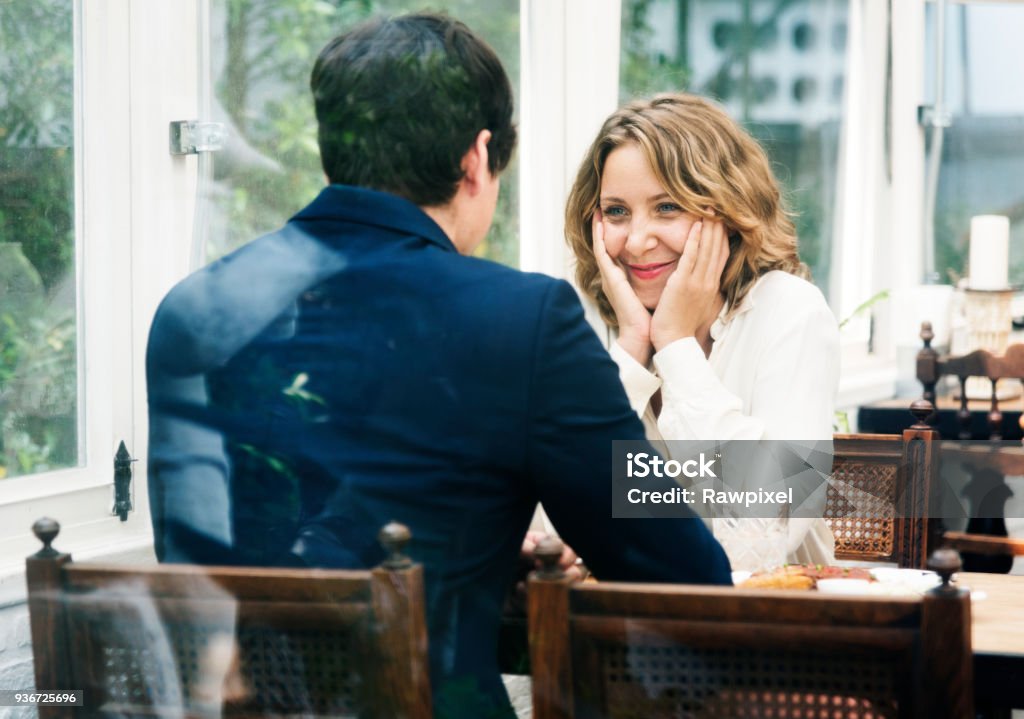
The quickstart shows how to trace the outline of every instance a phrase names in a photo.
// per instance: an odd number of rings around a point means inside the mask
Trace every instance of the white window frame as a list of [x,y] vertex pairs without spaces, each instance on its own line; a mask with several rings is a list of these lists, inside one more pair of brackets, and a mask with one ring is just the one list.
[[621,4],[619,0],[522,0],[520,7],[521,78],[520,205],[520,266],[523,270],[543,272],[556,277],[571,278],[572,256],[564,240],[564,211],[566,199],[583,155],[604,120],[618,106],[618,86]]
[[[861,303],[883,290],[894,291],[917,283],[922,274],[921,240],[923,228],[924,132],[917,122],[917,109],[923,100],[923,0],[893,3],[891,18],[885,3],[868,0],[850,0],[844,108],[858,107],[858,113],[845,112],[841,140],[833,262],[832,270],[833,306],[838,318],[847,318]],[[848,407],[893,395],[897,373],[895,351],[889,331],[890,303],[881,303],[874,312],[872,352],[868,353],[869,324],[866,317],[854,319],[846,330],[842,341],[842,373],[838,406]],[[894,42],[887,76],[890,31],[899,38],[898,49]],[[884,113],[889,102],[888,126]]]
[[75,0],[75,219],[79,349],[80,467],[4,480],[0,485],[0,606],[24,597],[24,557],[40,548],[29,528],[36,519],[47,515],[60,521],[61,532],[54,546],[82,558],[127,553],[151,555],[152,538],[144,462],[135,463],[132,490],[134,509],[126,523],[113,516],[113,457],[122,439],[133,456],[145,458],[147,450],[144,356],[149,322],[160,298],[187,270],[195,187],[195,158],[172,158],[168,151],[168,121],[195,118],[197,101],[196,0]]

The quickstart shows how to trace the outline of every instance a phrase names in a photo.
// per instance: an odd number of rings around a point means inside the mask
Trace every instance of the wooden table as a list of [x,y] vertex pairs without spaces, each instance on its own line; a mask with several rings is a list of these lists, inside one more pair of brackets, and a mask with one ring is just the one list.
[[975,697],[978,705],[1024,708],[1024,576],[980,573],[960,573],[957,582],[976,591],[984,591],[987,597],[972,602],[972,645],[974,656]]

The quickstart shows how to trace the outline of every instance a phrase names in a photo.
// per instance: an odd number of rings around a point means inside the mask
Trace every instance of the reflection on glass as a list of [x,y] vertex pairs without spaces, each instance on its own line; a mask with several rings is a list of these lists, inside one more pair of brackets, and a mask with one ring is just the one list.
[[77,465],[77,402],[75,278],[73,115],[74,49],[72,1],[68,0],[37,0],[33,2],[0,2],[0,479]]
[[[309,74],[317,54],[329,39],[370,16],[423,10],[444,11],[468,25],[495,47],[517,92],[519,73],[519,0],[497,0],[481,3],[465,0],[334,0],[318,2],[303,0],[269,3],[258,0],[213,0],[210,19],[212,100],[211,119],[228,124],[229,139],[213,159],[212,181],[205,181],[200,190],[200,233],[206,237],[205,260],[211,260],[264,233],[276,229],[317,195],[325,181],[319,158],[312,102],[309,96]],[[515,160],[502,175],[501,192],[492,228],[477,254],[514,266],[519,263],[517,166]]]
[[[983,214],[1006,215],[1010,220],[1010,283],[1024,283],[1024,142],[1024,86],[1018,81],[1024,72],[1024,56],[1020,51],[1020,38],[1024,30],[1024,6],[1012,2],[957,6],[946,15],[945,106],[952,116],[952,125],[944,130],[935,212],[935,268],[941,281],[966,275],[971,216]],[[931,103],[934,90],[934,69],[935,13],[931,3],[926,8],[925,99]]]
[[828,297],[832,228],[845,55],[848,0],[623,0],[621,35],[620,94],[622,101],[663,91],[685,91],[715,98],[765,146],[795,216],[801,258],[810,266],[815,282]]

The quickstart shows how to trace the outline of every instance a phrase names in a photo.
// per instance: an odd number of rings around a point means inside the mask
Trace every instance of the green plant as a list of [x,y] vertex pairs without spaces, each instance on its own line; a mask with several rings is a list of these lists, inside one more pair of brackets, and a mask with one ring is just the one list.
[[840,332],[850,322],[856,318],[862,316],[870,310],[876,304],[889,298],[889,290],[882,290],[873,295],[855,308],[851,314],[842,320],[839,324]]

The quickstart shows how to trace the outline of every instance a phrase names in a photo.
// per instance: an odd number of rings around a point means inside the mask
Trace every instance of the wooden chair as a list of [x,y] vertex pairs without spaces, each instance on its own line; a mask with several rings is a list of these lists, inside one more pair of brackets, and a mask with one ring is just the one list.
[[608,583],[570,585],[556,566],[561,547],[556,541],[542,543],[537,552],[545,567],[531,578],[529,589],[529,634],[533,682],[534,719],[598,719],[655,718],[718,719],[742,717],[865,718],[974,719],[969,595],[947,583],[960,562],[955,552],[946,549],[935,558],[944,583],[923,598],[843,597],[806,592],[667,585]]
[[84,689],[85,707],[40,708],[40,717],[127,716],[262,716],[430,718],[431,710],[422,570],[401,554],[411,535],[403,525],[391,524],[381,530],[380,539],[391,555],[380,568],[364,571],[161,565],[131,567],[76,563],[50,546],[60,530],[55,520],[42,519],[32,527],[44,548],[27,560],[28,595],[37,689]]
[[943,536],[944,544],[959,551],[979,554],[1009,556],[1024,556],[1024,539],[971,534],[960,532],[945,532]]
[[[943,376],[955,376],[960,384],[960,405],[957,414],[957,434],[961,443],[951,441],[943,442],[939,450],[942,461],[955,461],[972,477],[964,493],[971,505],[967,533],[950,532],[943,536],[944,543],[964,550],[965,565],[972,571],[1009,572],[1012,565],[1012,556],[1022,540],[1008,539],[1005,521],[1005,501],[1012,495],[1003,478],[1008,475],[1024,475],[1024,452],[1019,444],[1002,441],[1009,430],[1006,426],[997,391],[997,382],[1002,379],[1024,379],[1024,344],[1012,345],[1000,356],[982,349],[961,356],[941,356],[930,346],[934,336],[930,322],[922,322],[921,336],[924,346],[917,355],[917,376],[923,387],[923,399],[934,404],[936,400],[936,385]],[[972,414],[968,407],[967,380],[971,377],[987,378],[991,384],[990,405],[986,420],[990,445],[986,447],[968,443],[975,435],[972,429]],[[1018,423],[1024,428],[1024,414]],[[929,419],[934,421],[934,412]]]
[[[934,406],[936,402],[936,385],[943,376],[955,376],[960,384],[960,407],[957,414],[959,427],[958,435],[961,440],[972,439],[971,420],[966,389],[967,379],[971,377],[989,378],[991,385],[990,409],[987,418],[990,440],[1000,440],[1004,434],[1003,417],[997,392],[997,384],[1000,379],[1024,379],[1024,344],[1011,345],[1003,355],[996,355],[984,350],[978,350],[962,356],[940,356],[931,346],[934,335],[930,322],[923,322],[920,335],[924,345],[917,355],[917,377],[923,388],[922,398]],[[1024,424],[1024,415],[1020,421]]]
[[[982,571],[1005,573],[1011,570],[1014,556],[1024,556],[1024,539],[1008,537],[1005,521],[1005,501],[1012,494],[1005,482],[1005,476],[1024,476],[1024,448],[1015,443],[1002,441],[985,443],[948,441],[940,444],[940,455],[946,461],[955,461],[972,476],[964,492],[970,498],[972,519],[967,524],[974,532],[945,532],[941,539],[943,545],[956,549],[964,554],[965,559],[971,559],[972,567]],[[994,534],[977,533],[979,525]]]
[[[901,567],[923,568],[927,561],[929,546],[934,547],[940,527],[937,521],[930,518],[928,502],[938,433],[922,423],[920,416],[918,423],[900,435],[836,434],[833,443],[834,458],[832,482],[826,496],[825,518],[835,537],[837,559],[876,562],[895,562]],[[927,408],[918,405],[917,414],[923,414]]]

